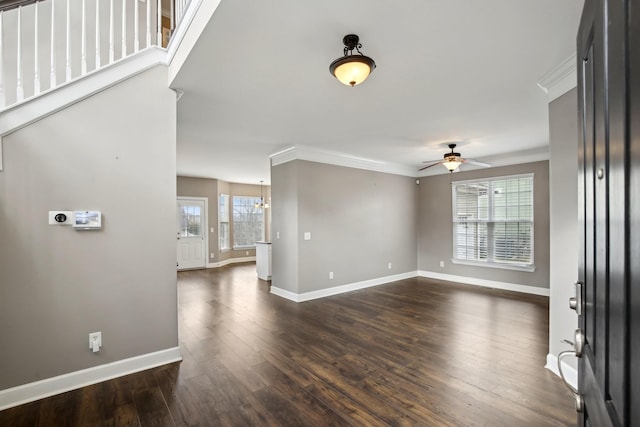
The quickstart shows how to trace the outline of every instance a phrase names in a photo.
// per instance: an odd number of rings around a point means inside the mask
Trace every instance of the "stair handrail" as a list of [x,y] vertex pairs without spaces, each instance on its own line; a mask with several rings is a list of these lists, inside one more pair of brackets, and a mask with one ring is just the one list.
[[[172,34],[181,21],[191,1],[187,0],[170,0],[171,11],[163,11],[161,0],[41,0],[0,0],[0,112],[121,60],[151,47],[166,48]],[[64,69],[58,67],[58,63],[64,64]]]

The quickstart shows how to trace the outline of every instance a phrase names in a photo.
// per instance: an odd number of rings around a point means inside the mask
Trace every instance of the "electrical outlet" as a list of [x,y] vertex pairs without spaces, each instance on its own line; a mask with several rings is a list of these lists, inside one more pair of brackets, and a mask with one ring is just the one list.
[[390,261],[388,264],[388,269],[392,269],[392,264]]
[[214,253],[210,253],[210,258],[213,259],[214,259]]
[[89,334],[89,348],[94,352],[99,352],[102,345],[102,337],[101,332],[95,332]]
[[441,268],[444,268],[445,267],[445,263],[444,261],[440,261],[439,265],[440,265]]
[[245,251],[245,255],[248,256],[249,255],[249,251]]
[[334,274],[333,272],[329,272],[329,279],[332,280],[334,279]]

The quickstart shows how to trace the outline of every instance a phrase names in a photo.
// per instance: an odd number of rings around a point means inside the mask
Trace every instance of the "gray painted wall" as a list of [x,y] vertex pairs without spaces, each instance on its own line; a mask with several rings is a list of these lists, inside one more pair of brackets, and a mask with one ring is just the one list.
[[[573,334],[578,322],[576,313],[568,307],[569,297],[574,296],[573,283],[577,280],[579,243],[578,210],[577,194],[578,190],[578,171],[577,90],[573,89],[549,104],[550,144],[550,231],[551,235],[550,256],[550,319],[549,352],[556,356],[562,351],[570,349],[569,345],[561,343],[564,338],[573,341]],[[565,358],[566,362],[576,367],[574,358]]]
[[[0,270],[3,274],[0,295],[0,390],[11,387],[131,357],[178,346],[177,325],[175,216],[176,172],[176,95],[167,88],[167,71],[165,67],[156,67],[4,138],[4,171],[0,172]],[[97,231],[75,231],[69,226],[48,226],[48,210],[102,210],[103,228]],[[103,349],[95,355],[88,349],[88,333],[103,331]]]
[[[272,167],[273,203],[273,233],[280,231],[281,240],[286,229],[287,244],[275,238],[273,249],[274,256],[273,285],[299,294],[416,270],[416,234],[417,192],[415,179],[401,176],[299,160]],[[285,248],[286,254],[279,253],[284,247],[292,244],[297,248],[298,284],[291,287],[296,271],[289,263],[297,263],[289,248]],[[297,215],[290,213],[284,214],[283,208],[290,209],[294,204],[297,208]],[[304,232],[311,232],[311,240],[303,240]],[[282,276],[276,271],[283,267],[286,271]],[[334,272],[334,280],[329,280],[329,272]],[[393,268],[387,268],[390,261]],[[297,222],[297,228],[292,223]],[[287,282],[281,282],[286,277]]]
[[[475,170],[420,178],[418,217],[418,269],[426,271],[469,277],[543,288],[549,288],[549,182],[548,161],[543,161],[516,165]],[[536,267],[535,272],[528,272],[455,264],[451,263],[452,253],[452,203],[450,182],[471,179],[519,174],[534,173],[534,263]],[[439,266],[440,260],[445,262],[444,269]]]
[[292,161],[271,168],[272,212],[272,285],[290,292],[299,294],[299,280],[298,205],[298,177],[299,161]]
[[[219,194],[259,197],[260,193],[260,185],[232,183],[215,179],[200,178],[179,176],[177,178],[177,195],[184,197],[206,197],[208,200],[208,229],[214,228],[214,233],[209,232],[209,251],[207,255],[207,262],[211,263],[223,261],[233,258],[243,258],[249,256],[255,256],[255,249],[231,250],[221,252],[219,249],[218,198]],[[266,240],[270,240],[270,209],[266,209],[265,214],[265,224]],[[270,186],[263,186],[263,192],[266,202],[269,202],[270,194]],[[230,231],[230,238],[233,239],[233,228]],[[214,258],[209,257],[212,252],[214,254]]]

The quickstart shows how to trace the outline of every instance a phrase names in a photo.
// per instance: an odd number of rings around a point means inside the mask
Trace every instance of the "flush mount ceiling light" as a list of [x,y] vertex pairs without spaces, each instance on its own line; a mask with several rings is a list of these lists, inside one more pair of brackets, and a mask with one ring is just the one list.
[[[343,42],[345,46],[344,51],[344,56],[333,61],[330,65],[330,72],[342,83],[353,87],[363,82],[376,67],[375,63],[373,59],[362,54],[359,49],[363,46],[359,41],[359,36],[353,34],[349,34],[343,37]],[[357,54],[352,53],[355,48]]]

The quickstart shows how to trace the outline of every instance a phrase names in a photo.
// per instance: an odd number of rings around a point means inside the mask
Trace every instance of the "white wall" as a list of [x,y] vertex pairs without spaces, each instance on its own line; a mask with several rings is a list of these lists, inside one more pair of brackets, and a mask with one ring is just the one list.
[[[5,137],[3,142],[4,171],[0,172],[0,278],[0,390],[136,356],[173,348],[178,345],[177,324],[175,214],[176,180],[176,95],[167,88],[167,68],[158,66]],[[97,231],[76,231],[69,227],[48,225],[48,210],[86,210],[102,210],[104,227]],[[88,333],[102,330],[103,346],[101,353],[93,354],[88,348]]]

